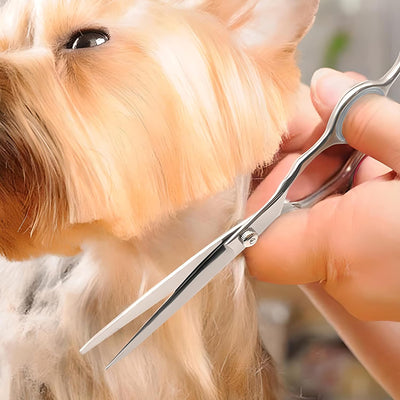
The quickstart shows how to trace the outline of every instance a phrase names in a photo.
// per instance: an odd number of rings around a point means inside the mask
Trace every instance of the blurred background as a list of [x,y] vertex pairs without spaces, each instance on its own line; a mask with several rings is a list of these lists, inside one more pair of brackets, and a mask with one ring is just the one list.
[[[374,381],[348,350],[337,335],[296,287],[271,285],[256,283],[256,291],[259,297],[260,331],[265,345],[275,360],[288,390],[286,399],[323,400],[389,400],[390,398]],[[309,83],[313,72],[320,67],[330,67],[345,71],[352,70],[360,72],[372,79],[380,77],[392,64],[400,50],[400,0],[321,0],[320,9],[313,28],[301,44],[299,61],[303,75],[303,82]],[[391,97],[400,102],[400,83],[391,90]],[[5,1],[0,0],[0,6]]]
[[[362,73],[371,79],[378,78],[386,72],[395,60],[400,50],[400,0],[321,0],[320,7],[314,26],[300,45],[300,52],[299,61],[303,74],[303,82],[309,83],[313,72],[318,68],[328,66],[344,71],[352,70]],[[391,92],[391,97],[400,100],[400,85],[398,84]]]
[[[387,400],[391,398],[374,381],[348,350],[333,330],[308,301],[298,288],[257,283],[256,288],[259,298],[260,329],[264,343],[277,363],[283,380],[288,390],[286,399],[325,400]],[[378,78],[386,72],[395,60],[400,49],[400,0],[321,0],[320,9],[313,27],[300,46],[299,62],[301,67],[304,83],[309,83],[314,71],[321,67],[330,67],[345,71],[353,70],[364,74],[371,79]],[[395,100],[400,101],[400,85],[398,82],[389,95]]]

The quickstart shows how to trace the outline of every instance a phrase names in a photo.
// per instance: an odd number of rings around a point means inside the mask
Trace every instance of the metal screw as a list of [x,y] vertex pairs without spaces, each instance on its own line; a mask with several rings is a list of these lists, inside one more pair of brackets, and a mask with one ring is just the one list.
[[254,246],[257,243],[258,239],[258,234],[253,230],[250,229],[246,231],[240,236],[240,239],[243,244],[246,248]]

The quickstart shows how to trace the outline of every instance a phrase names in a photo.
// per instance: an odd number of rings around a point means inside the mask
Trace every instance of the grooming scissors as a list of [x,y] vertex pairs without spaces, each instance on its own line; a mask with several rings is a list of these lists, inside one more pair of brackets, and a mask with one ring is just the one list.
[[127,355],[163,324],[178,310],[206,285],[216,275],[247,248],[255,245],[260,235],[281,215],[297,209],[309,207],[328,196],[335,193],[343,193],[351,187],[354,172],[364,155],[355,151],[340,171],[316,192],[302,200],[295,202],[290,202],[286,199],[289,189],[295,180],[314,159],[327,149],[335,145],[347,144],[342,132],[344,120],[349,110],[359,99],[368,94],[376,94],[386,96],[400,74],[400,54],[393,66],[381,79],[374,81],[367,81],[356,85],[345,94],[333,110],[325,131],[318,141],[307,151],[297,159],[287,176],[283,180],[275,193],[270,199],[260,210],[225,233],[191,258],[156,285],[120,314],[85,344],[80,351],[83,354],[89,351],[162,300],[171,295],[114,358],[106,368],[107,369]]

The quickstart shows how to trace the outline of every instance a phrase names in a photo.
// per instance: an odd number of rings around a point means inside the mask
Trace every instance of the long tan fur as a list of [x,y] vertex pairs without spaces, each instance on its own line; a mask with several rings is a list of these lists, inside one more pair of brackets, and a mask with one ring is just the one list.
[[[299,77],[295,61],[295,47],[314,19],[318,0],[157,0],[9,0],[0,12],[0,250],[8,259],[19,260],[43,256],[29,261],[1,262],[0,305],[0,337],[0,377],[5,400],[12,399],[277,399],[279,389],[273,364],[258,340],[255,301],[246,275],[243,258],[237,259],[129,357],[105,374],[103,367],[143,320],[136,322],[83,358],[77,349],[114,316],[189,257],[242,217],[249,189],[249,174],[259,165],[270,161],[278,148]],[[84,29],[107,30],[111,39],[99,47],[67,51],[65,45],[73,34]]]

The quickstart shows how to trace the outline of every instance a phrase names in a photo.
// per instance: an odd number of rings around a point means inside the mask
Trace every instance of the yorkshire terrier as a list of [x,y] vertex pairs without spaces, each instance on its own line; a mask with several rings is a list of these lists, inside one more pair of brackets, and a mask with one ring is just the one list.
[[105,324],[157,282],[242,217],[249,190],[251,172],[259,165],[270,162],[279,145],[299,79],[295,46],[312,24],[319,0],[7,0],[0,10],[0,253],[7,258],[0,264],[0,367],[1,399],[51,400],[200,399],[277,399],[280,388],[272,362],[258,338],[255,300],[245,271],[244,258],[238,258],[162,327],[129,356],[105,373],[104,366],[143,321],[134,322],[84,357],[78,349]]

